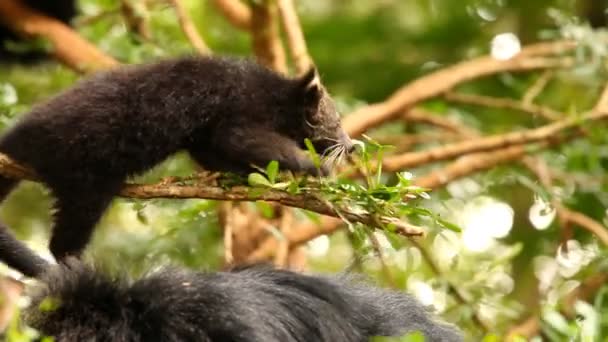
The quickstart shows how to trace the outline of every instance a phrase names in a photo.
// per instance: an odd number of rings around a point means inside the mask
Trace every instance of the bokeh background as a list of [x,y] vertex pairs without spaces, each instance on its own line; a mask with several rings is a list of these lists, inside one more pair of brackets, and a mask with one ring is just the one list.
[[[433,306],[443,318],[463,328],[471,340],[498,341],[517,328],[529,339],[597,341],[608,338],[608,323],[606,247],[596,232],[608,229],[608,127],[602,122],[581,126],[582,135],[543,149],[529,151],[552,175],[552,182],[544,182],[519,158],[471,172],[430,192],[430,198],[417,204],[435,211],[462,228],[462,232],[432,228],[428,236],[414,243],[395,243],[380,233],[375,235],[383,258],[378,257],[378,248],[368,248],[371,242],[355,243],[345,229],[305,242],[303,269],[318,272],[354,271],[364,273],[383,286],[393,286],[415,294],[422,302]],[[597,0],[374,0],[301,0],[296,2],[308,48],[325,84],[345,115],[370,103],[381,102],[401,86],[451,65],[489,54],[499,59],[513,55],[528,44],[567,38],[579,41],[582,46],[570,55],[573,65],[567,68],[496,73],[458,85],[454,92],[506,99],[521,104],[532,87],[547,79],[533,103],[553,109],[565,118],[582,114],[594,106],[606,82],[606,2]],[[224,241],[218,202],[197,199],[179,200],[137,200],[115,199],[87,251],[87,259],[137,274],[169,262],[200,270],[218,270],[224,265]],[[75,30],[94,45],[123,63],[140,63],[164,57],[196,53],[184,35],[170,2],[125,0],[149,26],[149,38],[130,28],[119,0],[78,0],[78,15],[72,22]],[[13,60],[0,63],[0,126],[5,130],[31,107],[75,83],[82,75],[50,58],[45,60]],[[536,128],[548,124],[542,115],[512,107],[469,103],[442,95],[416,104],[425,114],[482,136]],[[1,207],[0,216],[27,243],[46,255],[52,198],[41,185],[25,181]],[[475,138],[420,119],[404,119],[390,122],[366,132],[373,139],[394,146],[400,153],[427,149]],[[250,34],[232,26],[210,0],[186,0],[182,2],[199,32],[214,54],[252,55]],[[186,155],[177,155],[134,182],[156,182],[164,176],[187,176],[196,169]],[[10,43],[12,49],[44,50],[50,47],[42,39]],[[449,161],[405,169],[415,178],[447,165]],[[267,214],[267,204],[247,204],[247,209]],[[568,219],[559,208],[592,221]],[[298,211],[297,220],[307,218]]]

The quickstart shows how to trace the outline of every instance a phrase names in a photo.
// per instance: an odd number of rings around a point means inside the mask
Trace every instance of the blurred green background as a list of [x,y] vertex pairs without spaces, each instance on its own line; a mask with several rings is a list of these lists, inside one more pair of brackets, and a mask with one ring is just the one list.
[[[475,311],[498,337],[532,313],[542,318],[542,335],[549,340],[605,340],[608,335],[608,304],[603,300],[608,288],[600,289],[580,311],[577,320],[561,314],[559,300],[590,275],[606,272],[605,247],[586,231],[574,228],[567,255],[561,250],[562,232],[553,207],[543,207],[542,197],[548,193],[559,198],[569,208],[583,212],[608,229],[608,179],[608,129],[602,125],[589,128],[590,135],[539,155],[561,175],[552,189],[544,189],[531,173],[517,163],[499,166],[452,183],[432,193],[431,199],[421,203],[464,227],[462,235],[449,231],[434,232],[421,243],[435,258],[442,274],[438,277],[412,244],[397,248],[379,237],[394,279],[393,285],[408,290],[435,307],[446,320],[460,325],[473,341],[487,335],[471,317]],[[455,63],[489,53],[493,37],[512,32],[523,45],[542,40],[556,39],[575,30],[593,40],[605,28],[607,2],[596,0],[407,0],[300,0],[297,4],[308,46],[324,82],[345,114],[370,102],[382,101],[399,87],[423,75]],[[203,200],[139,200],[117,199],[103,220],[87,253],[89,260],[125,268],[136,274],[153,265],[172,263],[204,270],[219,269],[223,256],[222,234],[216,213],[217,203]],[[147,9],[137,1],[131,1],[150,22],[152,38],[146,42],[126,28],[117,0],[79,0],[79,17],[74,20],[75,29],[101,49],[124,63],[136,63],[193,52],[177,22],[174,10],[163,1],[150,1]],[[7,128],[32,105],[70,86],[81,76],[54,61],[32,64],[0,63],[0,126]],[[41,185],[24,182],[1,207],[1,218],[24,240],[41,252],[46,253],[52,199]],[[605,56],[599,51],[602,62],[598,67],[583,63],[570,70],[557,72],[537,101],[566,113],[578,113],[592,106],[606,81]],[[541,126],[545,119],[511,110],[458,105],[439,98],[425,102],[423,106],[439,116],[450,118],[487,134]],[[386,285],[380,262],[373,252],[354,250],[343,232],[330,237],[321,237],[306,245],[312,271],[341,271],[359,260],[358,269]],[[249,35],[232,27],[208,0],[186,0],[187,9],[201,34],[215,54],[251,55]],[[530,72],[522,74],[505,73],[461,85],[459,92],[520,99],[542,72]],[[137,180],[150,183],[167,175],[189,175],[194,169],[187,156],[178,155]],[[368,133],[375,137],[416,135],[431,130],[426,126],[394,123]],[[446,281],[457,284],[470,306],[457,302]],[[430,138],[412,148],[420,149],[444,143]],[[409,170],[416,176],[425,173],[430,167]],[[601,50],[605,41],[596,41]],[[590,22],[598,31],[591,31]]]

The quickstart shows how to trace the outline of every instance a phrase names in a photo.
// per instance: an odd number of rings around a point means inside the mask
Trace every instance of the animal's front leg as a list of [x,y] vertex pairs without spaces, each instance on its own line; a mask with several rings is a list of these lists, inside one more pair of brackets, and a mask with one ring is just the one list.
[[227,158],[234,161],[238,161],[248,165],[252,164],[260,167],[264,167],[271,161],[275,160],[279,162],[280,168],[317,176],[327,174],[325,169],[318,170],[312,161],[298,146],[296,142],[275,132],[270,132],[261,128],[250,128],[244,129],[241,128],[229,131],[224,134],[221,143],[221,147]]

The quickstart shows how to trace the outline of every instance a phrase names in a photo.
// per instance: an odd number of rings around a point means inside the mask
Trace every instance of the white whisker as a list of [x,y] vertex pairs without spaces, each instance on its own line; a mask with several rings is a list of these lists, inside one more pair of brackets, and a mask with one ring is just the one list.
[[321,158],[329,154],[338,147],[339,147],[340,144],[339,143],[337,144],[332,145],[325,149],[325,151],[321,154]]

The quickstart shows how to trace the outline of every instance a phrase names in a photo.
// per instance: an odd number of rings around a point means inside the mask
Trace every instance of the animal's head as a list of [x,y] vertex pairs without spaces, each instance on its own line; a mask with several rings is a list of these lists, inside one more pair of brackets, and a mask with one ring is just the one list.
[[296,98],[297,108],[292,115],[290,126],[292,130],[291,134],[305,150],[304,139],[309,139],[318,153],[327,158],[328,162],[333,163],[353,150],[354,146],[352,141],[341,125],[340,116],[332,99],[321,83],[316,68],[312,67],[307,73],[294,80],[293,92],[292,98]]

